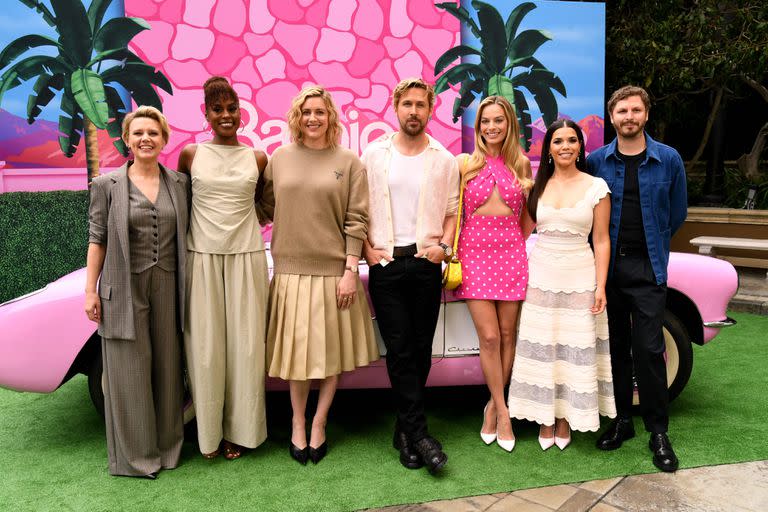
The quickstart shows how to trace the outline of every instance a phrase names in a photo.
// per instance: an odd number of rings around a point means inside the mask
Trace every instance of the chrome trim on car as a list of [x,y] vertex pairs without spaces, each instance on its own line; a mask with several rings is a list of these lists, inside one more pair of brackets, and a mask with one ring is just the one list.
[[709,328],[720,328],[729,327],[735,325],[737,322],[733,319],[727,316],[725,320],[709,322],[704,322],[703,325]]
[[29,297],[40,293],[46,290],[49,285],[47,285],[42,288],[33,291],[5,302],[0,304],[0,307],[13,303],[23,300]]

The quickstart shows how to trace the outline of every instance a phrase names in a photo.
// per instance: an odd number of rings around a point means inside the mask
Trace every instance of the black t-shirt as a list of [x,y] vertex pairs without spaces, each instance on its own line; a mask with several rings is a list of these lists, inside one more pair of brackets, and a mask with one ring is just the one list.
[[638,172],[639,166],[646,158],[646,149],[639,154],[629,156],[619,153],[619,157],[623,160],[625,167],[624,188],[621,211],[621,215],[617,241],[618,245],[643,250],[647,249],[640,202]]

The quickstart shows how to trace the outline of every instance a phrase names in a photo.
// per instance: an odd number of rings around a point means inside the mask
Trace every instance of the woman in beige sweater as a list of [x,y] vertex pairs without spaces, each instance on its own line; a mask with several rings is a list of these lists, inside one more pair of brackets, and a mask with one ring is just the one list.
[[[339,374],[367,364],[379,358],[366,297],[357,271],[363,242],[367,235],[368,195],[366,174],[363,165],[354,153],[338,146],[341,129],[336,108],[329,93],[319,86],[304,88],[294,100],[287,117],[293,143],[276,149],[264,173],[264,190],[260,206],[265,217],[273,220],[271,249],[274,265],[274,277],[270,287],[267,351],[268,375],[288,380],[293,413],[290,455],[304,465],[309,458],[316,464],[328,452],[325,431],[328,412],[336,390]],[[320,380],[317,410],[311,424],[311,434],[307,443],[305,412],[311,379]]]

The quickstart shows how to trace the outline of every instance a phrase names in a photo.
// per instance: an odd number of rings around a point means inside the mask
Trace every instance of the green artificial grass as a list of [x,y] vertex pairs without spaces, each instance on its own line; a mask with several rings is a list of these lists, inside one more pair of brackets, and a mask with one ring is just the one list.
[[[442,441],[450,459],[442,475],[433,478],[424,470],[406,470],[400,464],[391,443],[394,408],[388,391],[339,391],[328,428],[330,454],[318,465],[300,466],[288,457],[289,407],[285,391],[268,394],[270,441],[236,461],[203,461],[194,442],[186,442],[180,468],[162,472],[156,481],[108,476],[103,425],[89,401],[85,379],[79,376],[51,395],[23,394],[0,389],[0,510],[81,511],[124,510],[181,510],[336,511],[451,498],[655,471],[640,418],[634,420],[639,435],[614,452],[601,452],[594,447],[597,433],[575,433],[573,443],[563,452],[553,448],[543,454],[536,441],[537,427],[524,421],[514,423],[518,442],[513,454],[482,443],[478,434],[486,391],[480,387],[431,389],[428,403],[431,432]],[[733,313],[739,325],[723,331],[710,345],[694,348],[694,371],[686,390],[672,405],[670,435],[683,468],[768,459],[767,380],[765,349],[768,317]]]

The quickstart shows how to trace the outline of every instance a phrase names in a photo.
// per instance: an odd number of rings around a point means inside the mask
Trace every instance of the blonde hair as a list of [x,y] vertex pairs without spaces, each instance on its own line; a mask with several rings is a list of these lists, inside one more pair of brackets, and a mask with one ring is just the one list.
[[397,109],[401,96],[409,89],[414,88],[426,90],[430,112],[433,109],[435,96],[434,87],[423,80],[422,78],[407,78],[400,81],[393,91],[393,105],[394,109]]
[[298,143],[302,143],[303,135],[301,131],[301,127],[302,107],[309,98],[316,97],[322,98],[328,111],[328,128],[326,134],[326,141],[329,148],[334,148],[339,145],[342,128],[339,119],[338,111],[329,92],[319,85],[305,87],[292,101],[291,107],[287,114],[287,120],[292,140]]
[[127,142],[130,125],[133,120],[139,118],[148,118],[157,122],[160,126],[162,135],[165,143],[168,143],[171,132],[166,118],[156,107],[143,105],[138,107],[135,111],[128,113],[123,120],[122,125],[122,137],[123,141]]
[[503,110],[508,123],[504,141],[500,153],[506,168],[513,173],[525,193],[533,186],[533,180],[526,175],[527,170],[519,141],[520,137],[520,130],[514,108],[506,98],[499,96],[488,96],[479,104],[474,125],[475,148],[462,172],[462,184],[466,184],[477,175],[486,163],[486,157],[488,150],[485,140],[481,133],[480,125],[483,109],[490,105],[499,105]]

